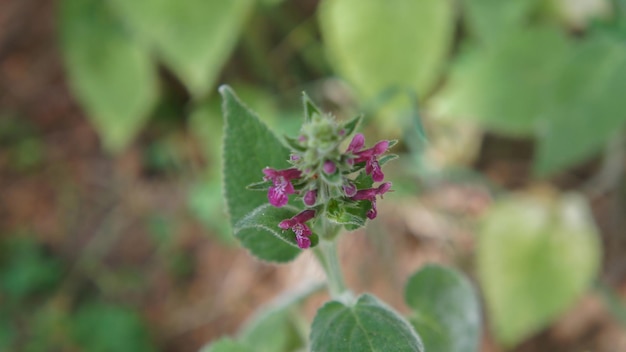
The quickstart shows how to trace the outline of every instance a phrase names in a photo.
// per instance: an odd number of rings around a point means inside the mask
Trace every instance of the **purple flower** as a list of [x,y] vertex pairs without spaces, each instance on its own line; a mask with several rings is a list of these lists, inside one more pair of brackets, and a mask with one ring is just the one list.
[[336,170],[336,166],[335,163],[329,160],[326,160],[323,165],[323,172],[329,175],[334,174]]
[[310,190],[306,192],[303,198],[303,201],[305,205],[310,207],[311,206],[315,205],[317,196],[317,190]]
[[304,249],[309,248],[311,244],[311,241],[309,237],[312,233],[311,229],[304,223],[311,219],[315,216],[315,210],[308,209],[301,212],[296,215],[292,218],[281,221],[278,225],[281,229],[286,230],[291,228],[295,234],[297,243],[300,249]]
[[376,200],[376,196],[380,195],[381,197],[390,190],[392,184],[390,182],[386,182],[375,188],[366,189],[357,191],[355,195],[350,198],[353,200],[369,200],[371,203],[371,208],[366,214],[369,219],[374,219],[377,215]]
[[381,182],[385,178],[378,161],[377,157],[385,153],[389,146],[389,142],[384,140],[379,142],[372,148],[360,151],[364,145],[365,140],[363,134],[356,134],[353,138],[346,151],[352,153],[356,156],[353,160],[354,163],[366,162],[365,170],[367,174],[372,176],[372,180],[376,182]]
[[343,185],[342,187],[344,192],[346,196],[350,197],[354,196],[357,192],[357,187],[352,182],[348,182],[348,183]]
[[287,204],[288,200],[288,195],[296,192],[290,180],[296,179],[301,177],[301,172],[297,169],[293,168],[281,170],[277,170],[267,167],[262,171],[265,175],[264,179],[272,181],[273,185],[268,190],[268,199],[271,204],[276,207],[281,207]]

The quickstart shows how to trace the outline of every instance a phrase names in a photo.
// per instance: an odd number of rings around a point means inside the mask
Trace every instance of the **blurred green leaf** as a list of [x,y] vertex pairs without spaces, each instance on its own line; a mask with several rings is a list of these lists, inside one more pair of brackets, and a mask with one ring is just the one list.
[[210,344],[203,347],[199,352],[253,352],[256,351],[245,344],[234,340],[229,338],[222,338]]
[[405,289],[405,300],[414,313],[409,320],[419,333],[427,351],[467,352],[479,351],[481,333],[481,321],[479,300],[474,289],[470,283],[460,272],[437,265],[427,265],[410,278]]
[[[249,185],[263,179],[262,169],[269,166],[279,169],[288,167],[289,151],[257,116],[244,106],[229,87],[223,86],[219,88],[223,99],[223,110],[225,121],[225,126],[223,150],[224,166],[224,193],[232,227],[254,210],[260,206],[268,203],[267,196],[264,192],[252,191],[245,189]],[[278,262],[286,262],[296,257],[301,251],[264,230],[251,228],[240,232],[238,237],[244,241],[243,245],[255,256],[264,260]]]
[[6,240],[2,243],[2,259],[0,263],[0,292],[13,299],[20,299],[43,290],[52,288],[61,278],[63,271],[62,266],[58,259],[45,254],[42,247],[37,244],[34,238],[24,237],[13,237]]
[[533,10],[537,8],[538,0],[464,0],[461,1],[466,19],[467,25],[472,33],[485,42],[490,43],[495,41],[511,32],[519,30],[528,20]]
[[563,312],[583,294],[594,277],[599,266],[600,250],[597,231],[585,200],[576,195],[566,194],[558,200],[517,196],[500,202],[493,207],[485,219],[479,235],[477,259],[478,270],[496,338],[506,346],[512,346],[546,326]]
[[113,151],[118,151],[126,146],[134,137],[144,123],[157,98],[157,81],[154,66],[146,50],[134,42],[115,15],[110,10],[106,1],[96,0],[62,0],[60,9],[61,26],[61,39],[67,72],[73,89],[99,134],[106,149]]
[[188,191],[187,204],[192,214],[207,228],[213,231],[224,244],[233,245],[235,240],[232,235],[232,230],[228,222],[223,221],[227,214],[224,208],[224,200],[222,194],[222,182],[217,177],[212,179],[192,185]]
[[543,175],[553,173],[583,161],[598,153],[616,133],[623,133],[626,121],[626,101],[623,97],[626,90],[626,45],[615,40],[601,37],[591,37],[578,45],[568,61],[550,93],[550,103],[546,112],[546,120],[539,137],[538,151],[534,166],[537,173]]
[[313,322],[310,338],[312,352],[341,351],[353,351],[366,352],[370,351],[419,352],[425,351],[420,339],[409,323],[397,313],[373,296],[369,294],[365,294],[359,297],[357,301],[349,306],[337,301],[332,301],[327,303],[319,309]]
[[131,27],[150,45],[154,47],[165,62],[181,79],[196,97],[205,95],[214,84],[221,69],[236,44],[240,31],[253,7],[255,1],[249,0],[226,1],[180,0],[175,1],[167,0],[110,0],[115,8]]
[[120,351],[147,352],[156,350],[151,341],[147,330],[141,319],[134,311],[118,306],[95,302],[94,303],[84,304],[76,313],[72,320],[72,335],[77,344],[82,347],[83,350],[93,352],[116,352]]
[[357,0],[324,0],[320,6],[319,15],[321,30],[331,65],[343,76],[355,86],[359,92],[369,99],[392,87],[407,87],[417,91],[420,97],[426,96],[438,79],[452,43],[454,26],[454,11],[452,2],[445,0],[398,0],[394,1],[376,0],[363,1]]
[[294,320],[296,306],[312,294],[319,290],[324,286],[318,284],[314,284],[298,291],[288,292],[280,296],[270,304],[262,308],[243,326],[239,335],[241,340],[258,352],[292,351],[305,346],[308,341],[302,341],[302,336],[299,335]]
[[536,27],[528,30],[511,33],[494,45],[487,47],[474,47],[472,51],[465,53],[455,64],[449,82],[436,98],[436,109],[438,114],[451,119],[473,119],[488,129],[501,133],[522,136],[533,135],[537,124],[544,115],[548,98],[552,85],[570,52],[570,44],[563,34],[552,28]]

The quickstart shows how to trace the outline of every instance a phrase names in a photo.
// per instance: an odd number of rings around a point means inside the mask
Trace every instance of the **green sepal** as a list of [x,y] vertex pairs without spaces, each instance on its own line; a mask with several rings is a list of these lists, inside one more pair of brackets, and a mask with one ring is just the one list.
[[[299,212],[299,209],[291,206],[286,206],[279,208],[273,206],[269,204],[264,204],[254,210],[238,222],[234,228],[235,236],[240,237],[240,232],[247,229],[254,229],[266,231],[273,235],[277,238],[294,247],[300,249],[297,244],[294,233],[290,230],[283,230],[277,226],[283,220],[291,218]],[[311,248],[315,247],[319,241],[317,234],[312,234],[309,238],[311,239]],[[240,238],[243,243],[244,239]],[[246,247],[250,249],[247,245]]]
[[373,181],[371,177],[364,172],[366,171],[361,171],[358,175],[353,181],[356,186],[358,190],[372,188],[373,184]]
[[318,173],[322,176],[321,177],[327,184],[335,186],[341,186],[343,183],[343,179],[341,173],[337,169],[335,173],[329,175],[327,174],[322,170],[322,171]]
[[388,140],[388,149],[390,149],[395,146],[398,142],[398,140],[396,139],[391,139],[393,140]]
[[366,214],[370,207],[369,201],[359,201],[354,204],[344,203],[340,204],[335,198],[329,201],[326,210],[326,217],[333,223],[344,226],[348,231],[352,231],[361,227],[365,226],[366,220],[367,222]]
[[388,162],[394,160],[398,158],[399,156],[395,154],[390,154],[382,156],[379,160],[378,158],[378,162],[381,167]]
[[312,119],[313,114],[315,114],[322,115],[321,111],[313,102],[308,96],[305,91],[302,94],[302,102],[303,100],[305,122],[310,122]]
[[344,136],[347,137],[351,135],[356,129],[360,124],[363,118],[363,114],[361,114],[349,121],[343,125],[344,132]]
[[253,183],[247,186],[246,185],[246,189],[256,191],[267,191],[270,186],[272,186],[272,182],[270,181],[263,181],[259,182]]
[[286,145],[293,151],[298,152],[302,152],[306,151],[306,148],[302,146],[298,140],[294,138],[287,136],[283,136]]

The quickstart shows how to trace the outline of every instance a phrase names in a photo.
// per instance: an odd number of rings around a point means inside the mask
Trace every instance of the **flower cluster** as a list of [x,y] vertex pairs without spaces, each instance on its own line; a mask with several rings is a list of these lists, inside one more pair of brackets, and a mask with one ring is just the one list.
[[[367,219],[375,219],[377,215],[376,200],[390,190],[391,182],[385,182],[381,166],[395,155],[384,155],[393,144],[393,141],[382,140],[370,148],[365,148],[365,137],[359,133],[354,135],[344,152],[340,151],[341,144],[354,132],[360,121],[360,117],[342,125],[338,124],[332,116],[321,113],[305,96],[305,122],[297,139],[287,138],[287,145],[291,147],[290,168],[278,170],[270,167],[263,168],[264,180],[267,185],[267,195],[269,203],[276,207],[283,207],[288,203],[290,195],[302,201],[305,209],[291,218],[281,221],[277,226],[283,230],[291,230],[295,235],[297,245],[301,248],[311,247],[311,236],[313,232],[307,223],[321,217],[333,224],[351,228],[362,226]],[[383,182],[374,188],[373,182]]]

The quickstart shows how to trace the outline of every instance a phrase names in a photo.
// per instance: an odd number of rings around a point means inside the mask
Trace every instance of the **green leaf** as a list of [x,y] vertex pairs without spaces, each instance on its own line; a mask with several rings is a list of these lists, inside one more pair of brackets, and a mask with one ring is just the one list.
[[126,146],[134,137],[143,125],[157,98],[157,79],[154,66],[146,50],[134,42],[115,15],[108,7],[106,1],[96,0],[63,0],[60,7],[61,25],[60,34],[65,63],[72,89],[101,137],[104,147],[111,151],[118,151]]
[[506,1],[496,0],[468,0],[461,2],[467,22],[467,25],[472,33],[485,42],[490,43],[497,41],[511,32],[522,29],[528,20],[533,11],[537,8],[538,0],[510,0]]
[[546,199],[517,196],[495,205],[485,219],[479,235],[477,259],[478,270],[496,338],[506,346],[512,346],[546,326],[568,308],[585,291],[596,274],[599,265],[600,249],[597,231],[585,200],[578,195],[567,194],[558,199]]
[[[267,166],[279,169],[288,167],[289,151],[256,115],[240,102],[232,90],[228,86],[223,86],[219,88],[223,99],[223,109],[225,120],[225,127],[223,148],[224,176],[224,193],[232,227],[258,207],[268,203],[267,194],[246,190],[247,186],[261,180],[263,176],[262,169]],[[252,254],[263,260],[277,262],[286,262],[296,257],[301,251],[263,229],[252,228],[241,229],[237,236]]]
[[336,200],[331,200],[328,205],[326,215],[331,222],[345,226],[347,230],[352,231],[361,227],[365,226],[367,220],[366,213],[371,207],[371,203],[368,201],[360,201],[353,207],[340,206]]
[[295,152],[302,152],[306,150],[306,148],[302,146],[298,140],[294,138],[292,138],[288,136],[284,136],[285,143],[289,148]]
[[144,352],[154,351],[155,349],[149,337],[147,329],[138,315],[133,311],[117,306],[100,303],[83,304],[71,321],[72,323],[71,329],[73,338],[81,349],[87,351],[100,352],[131,351]]
[[2,260],[0,268],[0,295],[4,296],[8,299],[22,300],[33,294],[51,289],[58,283],[62,276],[63,270],[61,263],[58,259],[47,255],[32,237],[12,237],[5,240],[2,244],[2,250],[0,257]]
[[254,352],[255,350],[242,342],[236,341],[230,338],[222,338],[210,344],[203,347],[199,352]]
[[320,290],[325,285],[315,284],[299,290],[283,294],[268,305],[260,309],[242,328],[239,335],[240,340],[250,346],[254,346],[256,352],[292,351],[303,347],[307,342],[302,340],[302,338],[296,329],[297,322],[294,322],[294,317],[298,314],[295,309],[301,302],[312,294]]
[[470,119],[476,121],[486,128],[499,133],[517,136],[529,136],[534,134],[538,123],[545,112],[550,88],[558,75],[570,51],[570,43],[563,34],[552,28],[536,27],[528,30],[511,33],[489,48],[477,47],[461,56],[455,64],[449,82],[435,99],[435,109],[438,115],[451,119]]
[[253,0],[224,1],[184,0],[173,1],[169,0],[110,0],[112,4],[118,12],[149,46],[153,46],[165,62],[180,78],[196,97],[206,94],[213,85],[222,67],[236,43],[240,32],[254,6]]
[[409,320],[419,333],[427,351],[466,352],[478,351],[481,334],[481,321],[479,300],[474,289],[465,276],[454,270],[437,265],[427,265],[410,278],[405,289],[405,300],[410,308],[415,312]]
[[[269,204],[263,204],[243,218],[235,225],[234,229],[235,235],[242,243],[247,248],[261,251],[267,255],[273,254],[278,257],[287,255],[276,249],[272,248],[274,241],[263,241],[267,238],[271,238],[272,235],[288,244],[298,248],[294,233],[290,230],[282,230],[277,226],[281,221],[292,217],[298,213],[298,209],[294,207],[288,206],[277,208]],[[315,233],[310,236],[311,242],[311,248],[318,244],[318,237]],[[259,234],[265,235],[265,238],[258,238]]]
[[383,0],[324,0],[320,6],[319,15],[321,30],[331,65],[355,87],[365,98],[370,99],[387,89],[400,86],[414,89],[421,98],[431,90],[438,79],[452,43],[454,27],[454,11],[452,2],[445,0],[397,0],[392,2]]
[[406,352],[425,351],[419,337],[408,322],[397,313],[373,296],[367,293],[359,297],[357,301],[349,306],[337,301],[329,302],[319,309],[313,322],[310,339],[312,352],[343,351],[357,351],[361,352],[374,351],[383,351]]
[[539,136],[538,152],[534,167],[536,172],[541,175],[547,175],[584,161],[600,151],[616,133],[622,133],[626,120],[626,100],[622,97],[626,89],[626,48],[621,42],[599,37],[593,37],[586,40],[576,48],[551,92],[549,105],[546,112],[547,119],[545,128]]

